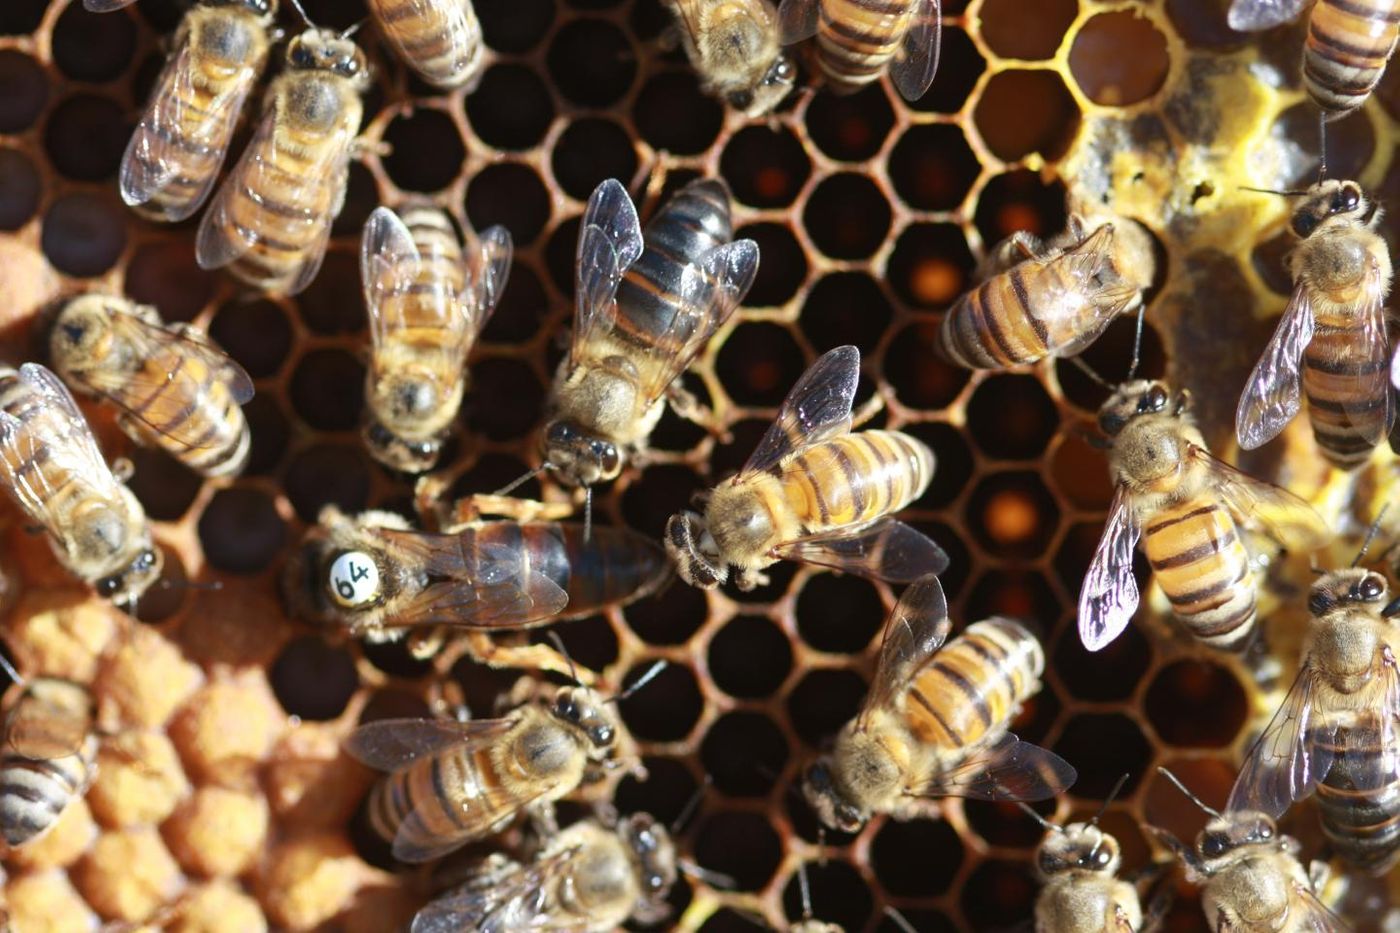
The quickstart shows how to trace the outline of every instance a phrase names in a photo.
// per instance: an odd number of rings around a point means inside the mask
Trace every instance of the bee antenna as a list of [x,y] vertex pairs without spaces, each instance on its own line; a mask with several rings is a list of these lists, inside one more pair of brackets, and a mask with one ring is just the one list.
[[698,809],[705,794],[713,784],[713,776],[707,773],[704,780],[687,801],[669,828],[673,836],[679,835],[682,829],[687,825]]
[[1318,566],[1316,560],[1316,556],[1312,555],[1310,558],[1310,563],[1309,570],[1315,575],[1320,576],[1325,575],[1328,571]]
[[1129,779],[1130,774],[1125,772],[1113,787],[1105,799],[1102,805],[1090,822],[1090,825],[1097,825],[1099,821],[1112,803],[1117,797]]
[[678,869],[684,874],[690,877],[704,882],[712,887],[724,890],[731,890],[737,887],[737,882],[733,877],[703,867],[688,859],[682,859],[677,862]]
[[1141,360],[1141,349],[1145,316],[1145,305],[1140,303],[1137,314],[1133,353],[1127,378],[1130,382],[1136,375]]
[[1379,525],[1389,507],[1389,502],[1380,509],[1375,519],[1371,524],[1364,540],[1356,556],[1351,565],[1353,568],[1357,566],[1365,556],[1379,529]]
[[1221,818],[1221,813],[1207,805],[1184,785],[1181,780],[1165,767],[1159,766],[1156,770],[1174,784],[1185,796],[1210,816],[1217,818]]
[[0,653],[0,667],[11,679],[13,683],[20,684],[25,683],[25,679],[19,674],[17,670],[3,653]]
[[536,468],[527,472],[491,494],[495,496],[503,496],[507,495],[526,482],[542,473],[554,469],[553,465],[546,461]]
[[222,581],[191,582],[187,579],[177,582],[163,577],[157,584],[161,589],[167,590],[178,587],[184,589],[207,591],[215,591],[224,589]]
[[1022,801],[1015,801],[1017,806],[1047,831],[1063,831],[1061,827],[1047,820],[1030,806]]
[[583,537],[585,544],[588,543],[591,537],[592,511],[592,485],[585,487],[585,516]]
[[629,687],[614,696],[610,702],[619,702],[627,699],[637,692],[661,673],[671,663],[665,659],[659,659],[635,682]]
[[1321,184],[1325,179],[1327,175],[1326,148],[1326,135],[1327,115],[1325,111],[1319,111],[1319,170],[1318,183]]
[[309,28],[316,28],[315,24],[306,13],[299,0],[289,0],[292,6],[303,20]]
[[1079,357],[1069,357],[1071,363],[1072,363],[1094,382],[1107,390],[1112,391],[1114,387]]
[[1248,186],[1240,186],[1239,190],[1289,197],[1305,196],[1308,192],[1305,190],[1284,190],[1263,188]]
[[892,905],[885,905],[883,913],[905,933],[917,933],[917,931],[909,920]]
[[551,630],[546,635],[567,662],[569,666],[571,680],[576,684],[580,684],[577,674],[576,666],[563,641],[556,631]]
[[810,884],[805,861],[799,863],[797,872],[801,902],[802,916],[803,921],[812,919],[813,914],[811,905]]
[[353,24],[340,34],[341,39],[349,39],[364,26],[368,18],[362,18],[361,20]]

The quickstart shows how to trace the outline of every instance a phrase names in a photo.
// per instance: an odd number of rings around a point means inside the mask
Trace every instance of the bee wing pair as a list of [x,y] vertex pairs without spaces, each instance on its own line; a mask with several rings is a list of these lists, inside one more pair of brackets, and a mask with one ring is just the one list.
[[[889,68],[890,76],[897,90],[906,100],[916,101],[927,91],[937,71],[941,47],[941,23],[940,0],[912,0],[908,22],[901,46]],[[783,45],[791,45],[811,37],[817,32],[822,0],[782,0],[779,10]],[[857,3],[852,8],[867,6]]]
[[[464,884],[427,904],[414,917],[410,933],[455,933],[462,930],[475,930],[481,933],[507,933],[512,930],[549,931],[568,933],[577,917],[553,918],[545,911],[531,908],[544,892],[552,889],[556,881],[569,873],[571,863],[580,851],[579,845],[540,855],[528,865],[505,859],[499,866],[490,866]],[[512,905],[532,905],[519,909],[511,909]]]
[[[1315,333],[1314,311],[1305,283],[1298,283],[1274,333],[1248,381],[1237,408],[1236,435],[1242,449],[1255,449],[1277,436],[1296,415],[1301,407],[1301,371],[1303,356]],[[1366,293],[1359,309],[1361,336],[1358,345],[1368,357],[1355,373],[1328,373],[1346,415],[1354,416],[1365,440],[1378,444],[1392,418],[1390,343],[1386,331],[1383,289],[1385,280],[1372,258]],[[1379,421],[1372,416],[1378,399],[1386,406],[1387,416]]]
[[99,13],[114,11],[122,8],[136,2],[136,0],[84,0],[84,6],[88,11]]
[[[1115,494],[1103,533],[1086,574],[1079,601],[1079,631],[1083,645],[1091,652],[1103,649],[1121,634],[1139,605],[1139,593],[1132,567],[1135,548],[1142,532],[1129,490],[1120,484]],[[1286,550],[1307,552],[1323,545],[1330,536],[1325,521],[1305,501],[1280,487],[1254,478],[1221,461],[1202,448],[1188,444],[1187,458],[1208,471],[1209,483],[1239,525],[1261,529]]]
[[26,689],[6,716],[5,731],[6,744],[18,755],[29,760],[43,761],[60,759],[78,753],[92,728],[89,718],[64,705],[49,701],[32,690]]
[[1228,23],[1231,29],[1244,32],[1259,31],[1275,27],[1294,20],[1308,4],[1309,0],[1234,0],[1228,12]]

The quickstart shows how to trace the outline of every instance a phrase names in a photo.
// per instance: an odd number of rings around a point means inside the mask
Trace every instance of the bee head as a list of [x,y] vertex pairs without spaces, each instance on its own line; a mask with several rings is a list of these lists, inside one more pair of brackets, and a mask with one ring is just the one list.
[[658,900],[666,896],[677,877],[677,858],[674,844],[666,827],[658,823],[649,814],[637,813],[624,820],[617,830],[628,848],[642,885],[644,899]]
[[358,46],[350,39],[330,30],[311,28],[292,39],[287,48],[287,61],[293,69],[327,71],[355,82],[357,86],[367,85],[369,77],[367,60]]
[[1121,862],[1121,853],[1116,839],[1090,823],[1076,823],[1055,829],[1046,836],[1036,853],[1036,866],[1044,878],[1072,869],[1111,875],[1116,872]]
[[786,97],[793,87],[797,73],[795,65],[786,54],[779,55],[757,85],[730,93],[727,98],[731,106],[751,117],[763,116],[770,112]]
[[849,833],[856,833],[863,827],[868,819],[868,813],[850,800],[835,782],[829,756],[823,756],[809,766],[804,775],[802,788],[804,797],[821,822],[827,827]]
[[[1165,411],[1172,400],[1171,392],[1165,384],[1159,381],[1135,380],[1121,385],[1102,405],[1098,414],[1098,423],[1101,431],[1110,436],[1116,436],[1129,421],[1141,416]],[[1179,398],[1178,405],[1183,403]]]
[[1347,606],[1383,606],[1387,601],[1388,587],[1384,577],[1377,573],[1359,568],[1350,568],[1325,574],[1311,587],[1308,603],[1310,612],[1315,616],[1322,616],[1337,608]]
[[553,468],[560,480],[574,486],[586,487],[614,479],[619,475],[622,465],[622,454],[616,444],[591,434],[566,421],[559,420],[551,423],[546,429],[543,446],[545,459]]
[[1326,180],[1313,187],[1300,205],[1295,209],[1291,221],[1292,230],[1301,239],[1311,235],[1326,221],[1335,217],[1369,223],[1374,213],[1374,206],[1356,182],[1349,180]]
[[112,601],[120,606],[131,606],[160,576],[163,566],[163,553],[147,539],[131,561],[117,572],[101,578],[94,583],[94,587],[99,595]]
[[708,535],[701,518],[693,512],[681,512],[674,515],[668,520],[663,539],[664,547],[679,576],[689,585],[703,589],[712,589],[722,584],[727,576],[727,566],[702,550],[701,543]]
[[411,474],[423,473],[433,468],[440,457],[445,438],[441,435],[417,440],[410,440],[400,437],[389,430],[379,420],[371,419],[364,428],[363,435],[371,455],[381,463],[392,469]]
[[1252,811],[1236,811],[1223,814],[1210,820],[1197,838],[1197,850],[1203,860],[1209,861],[1223,857],[1241,846],[1271,842],[1279,838],[1275,822],[1264,813]]
[[90,359],[101,353],[111,341],[112,329],[108,301],[104,295],[84,295],[69,301],[57,315],[49,335],[51,356],[59,366],[85,359]]
[[556,718],[583,733],[596,751],[605,752],[613,749],[618,733],[618,723],[612,707],[595,691],[581,687],[561,688],[557,693],[551,706],[551,711]]

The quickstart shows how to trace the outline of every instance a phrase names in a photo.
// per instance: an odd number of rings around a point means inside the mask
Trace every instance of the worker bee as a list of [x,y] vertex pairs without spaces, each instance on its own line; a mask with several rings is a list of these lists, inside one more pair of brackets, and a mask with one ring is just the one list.
[[550,697],[543,690],[502,718],[468,721],[421,719],[382,720],[361,726],[345,740],[348,753],[370,767],[390,772],[372,791],[368,812],[372,829],[392,845],[394,857],[406,862],[423,862],[442,856],[473,840],[499,831],[525,809],[537,810],[573,791],[586,778],[618,763],[615,753],[622,727],[614,705],[638,691],[665,667],[665,661],[655,664],[627,690],[607,700],[594,689],[578,686],[557,688]]
[[1356,182],[1328,180],[1311,187],[1292,216],[1292,230],[1301,239],[1288,258],[1295,286],[1276,330],[1249,379],[1237,409],[1236,432],[1241,448],[1255,449],[1279,434],[1298,412],[1301,394],[1307,395],[1314,438],[1325,456],[1338,468],[1350,470],[1363,465],[1389,429],[1392,416],[1391,387],[1388,383],[1390,346],[1385,319],[1385,302],[1393,272],[1385,241],[1374,231],[1381,214],[1378,204],[1365,196]]
[[369,85],[368,65],[360,49],[348,37],[313,27],[293,39],[287,49],[287,68],[275,79],[267,95],[264,116],[254,136],[201,221],[195,255],[201,269],[227,267],[236,277],[267,292],[291,295],[302,291],[314,278],[322,263],[333,220],[344,205],[349,165],[362,115],[361,94]]
[[54,554],[71,572],[93,585],[99,594],[121,605],[130,605],[159,577],[163,563],[162,553],[153,545],[144,510],[130,490],[112,474],[74,400],[57,376],[41,365],[26,362],[18,371],[0,367],[0,477],[6,490],[33,522],[47,531]]
[[440,89],[448,90],[473,84],[478,77],[484,58],[482,31],[471,0],[368,0],[368,7],[387,42],[405,63],[426,82]]
[[[1379,82],[1400,35],[1400,3],[1395,0],[1316,0],[1309,15],[1307,36],[1303,56],[1303,80],[1310,97],[1327,115],[1327,119],[1337,119],[1361,107]],[[1292,21],[1309,5],[1309,0],[1233,0],[1228,15],[1229,26],[1236,31],[1261,31]]]
[[766,0],[727,0],[710,4],[702,0],[668,0],[681,26],[681,37],[690,61],[700,75],[705,90],[726,99],[730,105],[751,117],[764,116],[774,109],[792,89],[797,71],[790,58],[783,53],[776,16]]
[[1074,357],[1099,338],[1111,322],[1122,313],[1142,308],[1142,290],[1151,284],[1155,266],[1150,240],[1140,226],[1129,220],[1095,223],[1080,215],[1071,215],[1066,233],[1045,243],[1025,231],[1014,234],[991,252],[978,271],[981,284],[960,297],[944,316],[936,338],[936,348],[943,357],[971,369],[998,369],[1031,364],[1048,357]]
[[1201,905],[1210,929],[1222,933],[1229,931],[1293,933],[1341,933],[1351,928],[1319,901],[1316,893],[1325,874],[1325,865],[1315,862],[1311,873],[1297,860],[1301,848],[1296,839],[1279,833],[1275,820],[1265,813],[1228,807],[1223,814],[1205,805],[1170,772],[1158,769],[1212,818],[1198,836],[1194,850],[1160,828],[1148,827],[1152,834],[1184,864],[1187,881],[1201,886]]
[[604,933],[621,927],[628,919],[645,924],[661,922],[671,911],[665,899],[677,876],[677,856],[669,831],[645,812],[623,818],[616,828],[609,829],[595,820],[585,820],[561,830],[525,865],[498,853],[483,860],[464,884],[428,904],[413,918],[412,933],[453,933],[464,930],[498,933],[520,930],[567,930],[571,933]]
[[255,394],[248,374],[192,325],[163,323],[156,309],[116,296],[90,294],[71,299],[58,313],[50,333],[50,355],[57,372],[80,392],[103,398],[121,410],[120,427],[137,443],[161,448],[195,471],[209,477],[236,475],[246,465],[250,444],[249,429],[240,407]]
[[277,0],[204,0],[187,11],[174,42],[174,51],[156,83],[145,112],[125,152],[120,169],[120,191],[125,202],[150,219],[173,222],[191,217],[207,199],[221,168],[244,103],[262,73],[273,37],[270,32],[276,14]]
[[859,350],[850,345],[827,352],[808,369],[787,396],[774,422],[738,475],[711,490],[702,517],[690,511],[677,513],[667,522],[664,544],[682,579],[694,586],[709,589],[724,583],[733,564],[737,585],[745,591],[767,582],[760,570],[786,558],[895,582],[907,582],[947,568],[947,554],[924,535],[889,517],[922,494],[933,474],[935,456],[927,446],[905,433],[877,430],[850,434],[852,405],[859,375]]
[[806,769],[803,788],[807,800],[825,826],[856,833],[874,813],[889,813],[900,819],[914,814],[917,799],[946,796],[993,800],[1036,800],[1050,798],[1069,787],[1076,778],[1075,769],[1054,753],[1016,738],[1005,729],[1023,702],[1039,690],[1045,659],[1039,641],[1022,625],[1006,618],[992,618],[973,624],[944,648],[951,625],[942,588],[936,577],[926,575],[907,589],[888,619],[873,683],[859,714],[839,732],[832,750]]
[[1390,604],[1386,581],[1380,574],[1355,567],[1326,574],[1311,587],[1308,607],[1312,616],[1298,676],[1276,715],[1251,750],[1230,797],[1230,809],[1257,810],[1277,818],[1293,803],[1316,791],[1323,830],[1335,850],[1355,866],[1379,874],[1388,870],[1400,856],[1400,685],[1397,658],[1400,654],[1400,635],[1391,619],[1400,612],[1400,602]]
[[586,487],[618,477],[627,455],[641,451],[663,412],[668,395],[681,414],[696,418],[695,399],[673,384],[747,293],[758,268],[758,247],[752,240],[729,241],[732,235],[728,191],[723,182],[707,178],[690,183],[667,202],[647,226],[646,245],[633,203],[622,185],[611,178],[595,188],[583,217],[577,250],[576,319],[570,351],[557,373],[551,396],[551,415],[544,434],[545,463],[567,484]]
[[829,85],[838,93],[851,93],[876,80],[887,67],[894,86],[906,100],[917,101],[929,89],[937,69],[941,42],[940,0],[782,0],[779,9],[783,45],[792,45],[815,35],[817,59]]
[[1306,552],[1322,546],[1330,536],[1325,522],[1306,502],[1283,489],[1248,476],[1211,456],[1189,413],[1189,394],[1183,390],[1174,397],[1162,382],[1138,380],[1123,383],[1100,408],[1097,423],[1110,440],[1109,469],[1116,489],[1102,538],[1094,554],[1080,594],[1078,623],[1082,643],[1091,652],[1104,648],[1124,630],[1138,606],[1139,594],[1132,567],[1134,547],[1139,540],[1178,621],[1206,645],[1222,650],[1241,651],[1250,643],[1256,616],[1255,572],[1243,532],[1258,529],[1287,550]]
[[396,470],[418,473],[434,467],[449,429],[457,415],[467,383],[466,357],[494,311],[506,283],[513,248],[507,230],[498,226],[484,231],[468,262],[449,218],[436,208],[412,208],[401,219],[383,206],[370,215],[362,236],[361,269],[373,348],[371,363],[366,378],[367,422],[364,433],[369,450],[378,461]]

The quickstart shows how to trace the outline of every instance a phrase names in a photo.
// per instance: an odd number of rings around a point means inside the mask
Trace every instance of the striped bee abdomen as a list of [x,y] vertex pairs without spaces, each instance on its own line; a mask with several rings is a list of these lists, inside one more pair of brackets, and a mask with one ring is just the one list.
[[1324,456],[1341,470],[1355,469],[1369,460],[1374,447],[1386,433],[1386,393],[1390,391],[1389,382],[1382,378],[1377,384],[1380,391],[1371,399],[1356,398],[1357,376],[1374,373],[1388,365],[1387,361],[1371,359],[1366,340],[1356,317],[1317,313],[1314,336],[1303,356],[1302,387],[1308,401],[1308,412],[1315,439]]
[[870,522],[904,508],[925,491],[932,477],[935,463],[933,452],[919,440],[899,432],[873,430],[844,435],[808,448],[783,464],[782,483],[788,502],[807,534]]
[[1143,527],[1142,547],[1178,620],[1204,643],[1221,650],[1243,650],[1248,644],[1256,614],[1256,597],[1248,552],[1227,509],[1213,501],[1197,499],[1160,511]]
[[902,707],[911,732],[922,742],[943,752],[972,750],[983,740],[1000,734],[1025,700],[1037,691],[1045,660],[1040,642],[1023,626],[1009,619],[993,618],[975,623],[937,652],[911,682]]
[[445,304],[451,307],[465,288],[462,246],[449,219],[440,211],[432,208],[416,207],[405,210],[401,216],[421,259],[412,289],[405,293],[385,295],[378,310],[396,341],[437,353],[445,341],[451,341],[438,308]]
[[1338,853],[1351,864],[1375,874],[1386,872],[1400,855],[1400,773],[1397,769],[1396,749],[1386,749],[1376,716],[1389,713],[1359,713],[1364,720],[1338,730],[1334,736],[1313,734],[1312,741],[1333,751],[1336,759],[1317,789],[1317,800],[1324,832]]
[[[131,399],[133,413],[152,421],[151,429],[137,428],[144,439],[163,449],[195,471],[210,477],[238,474],[246,463],[250,447],[250,433],[241,408],[230,392],[223,376],[214,370],[201,358],[182,352],[178,344],[173,344],[166,351],[142,361],[148,383],[156,387],[145,397]],[[162,419],[155,412],[170,412]]]
[[1400,3],[1395,0],[1317,0],[1311,13],[1303,59],[1303,75],[1306,88],[1317,105],[1331,114],[1340,115],[1359,108],[1379,82],[1400,33]]
[[478,748],[470,751],[447,751],[418,759],[407,768],[387,776],[376,785],[368,804],[368,819],[374,831],[387,841],[400,843],[404,848],[430,851],[447,839],[464,841],[487,834],[498,822],[510,818],[512,811],[497,813],[468,813],[475,801],[500,783],[492,762],[490,748]]
[[468,84],[478,75],[483,59],[482,31],[471,0],[371,0],[369,6],[385,37],[398,54],[427,82],[439,88],[450,89]]
[[79,753],[50,760],[33,760],[8,750],[0,758],[0,834],[11,847],[34,841],[51,829],[71,801],[84,794],[94,775],[97,741],[90,736]]
[[821,0],[816,46],[819,65],[832,88],[839,93],[853,92],[876,80],[894,57],[902,42],[914,8],[913,0]]
[[[15,418],[32,437],[44,439],[41,443],[21,446],[30,450],[28,458],[15,465],[14,473],[21,476],[42,474],[42,480],[34,483],[34,488],[42,491],[52,513],[65,513],[69,510],[58,505],[66,498],[76,503],[92,495],[91,484],[72,468],[73,459],[56,457],[56,448],[84,443],[85,439],[80,436],[80,426],[64,424],[56,414],[46,409],[40,397],[11,369],[2,369],[0,373],[0,408]],[[34,514],[36,521],[42,517]]]

